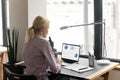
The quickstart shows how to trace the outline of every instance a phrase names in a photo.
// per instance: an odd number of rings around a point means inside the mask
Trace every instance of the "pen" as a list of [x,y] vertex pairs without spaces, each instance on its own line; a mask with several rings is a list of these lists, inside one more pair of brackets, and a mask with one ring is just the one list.
[[79,70],[87,69],[89,67],[86,67],[78,69]]

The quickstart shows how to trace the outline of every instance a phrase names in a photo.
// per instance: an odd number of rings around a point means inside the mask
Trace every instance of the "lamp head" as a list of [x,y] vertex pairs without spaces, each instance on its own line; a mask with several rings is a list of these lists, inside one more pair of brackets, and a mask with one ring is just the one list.
[[69,26],[64,26],[59,29],[62,30],[69,28]]

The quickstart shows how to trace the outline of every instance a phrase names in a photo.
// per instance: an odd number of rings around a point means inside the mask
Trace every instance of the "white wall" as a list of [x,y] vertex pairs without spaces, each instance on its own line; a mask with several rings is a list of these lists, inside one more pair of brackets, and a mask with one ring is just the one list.
[[9,19],[10,27],[15,27],[19,29],[19,36],[18,51],[18,57],[19,55],[18,60],[21,60],[21,53],[23,46],[24,40],[25,30],[27,29],[28,25],[28,1],[26,0],[9,0]]
[[44,16],[45,18],[46,14],[46,0],[28,0],[28,24],[30,28],[32,25],[32,23],[35,17],[39,15],[42,16]]
[[46,14],[46,0],[9,0],[9,19],[10,27],[15,27],[19,29],[19,36],[18,51],[18,60],[22,60],[22,55],[21,55],[23,47],[25,35],[25,33],[28,27],[32,26],[33,19],[37,16],[39,16],[37,15],[44,16],[45,18]]

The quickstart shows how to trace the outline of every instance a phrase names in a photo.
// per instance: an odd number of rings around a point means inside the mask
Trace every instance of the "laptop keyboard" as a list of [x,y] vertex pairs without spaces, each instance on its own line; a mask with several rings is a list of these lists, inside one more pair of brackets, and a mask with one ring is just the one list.
[[64,66],[70,65],[71,64],[63,61],[61,65]]

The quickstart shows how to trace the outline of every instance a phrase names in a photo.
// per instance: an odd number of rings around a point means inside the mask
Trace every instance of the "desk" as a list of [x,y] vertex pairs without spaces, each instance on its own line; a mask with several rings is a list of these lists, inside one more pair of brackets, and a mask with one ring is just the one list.
[[[98,78],[99,77],[103,76],[104,78],[104,80],[109,80],[109,73],[112,69],[116,68],[117,65],[118,67],[119,63],[112,62],[108,65],[103,66],[99,65],[95,62],[95,66],[93,70],[81,73],[80,73],[66,69],[62,67],[61,70],[60,74],[63,75],[68,76],[72,78],[83,80],[94,80]],[[81,63],[80,64],[84,65],[88,65],[88,59],[86,58],[87,59],[83,58],[80,58]]]
[[[104,80],[109,80],[109,72],[115,68],[117,68],[115,67],[119,65],[119,63],[113,62],[112,62],[108,65],[103,66],[99,65],[95,62],[95,66],[94,69],[86,72],[80,73],[67,69],[62,67],[60,73],[59,74],[70,77],[71,78],[73,78],[81,80],[94,80],[102,76],[104,77]],[[89,63],[87,62],[89,62],[87,58],[80,58],[81,63],[80,64],[89,66],[88,65]],[[24,66],[24,62],[23,61],[17,64],[15,65],[20,65]]]
[[3,61],[4,53],[8,52],[7,51],[7,48],[2,46],[0,46],[0,52],[1,64]]

